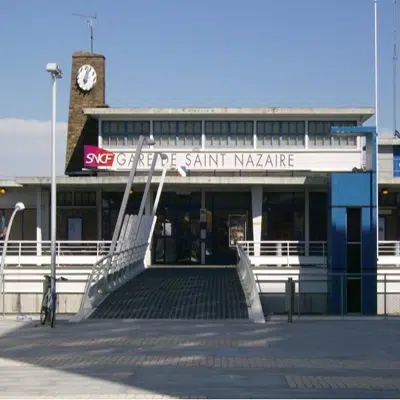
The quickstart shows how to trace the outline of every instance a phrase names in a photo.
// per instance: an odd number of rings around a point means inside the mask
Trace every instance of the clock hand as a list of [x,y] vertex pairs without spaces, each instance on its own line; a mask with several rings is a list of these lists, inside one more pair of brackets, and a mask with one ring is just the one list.
[[86,84],[88,80],[89,74],[89,70],[87,70],[85,74],[85,76],[83,80],[84,83]]

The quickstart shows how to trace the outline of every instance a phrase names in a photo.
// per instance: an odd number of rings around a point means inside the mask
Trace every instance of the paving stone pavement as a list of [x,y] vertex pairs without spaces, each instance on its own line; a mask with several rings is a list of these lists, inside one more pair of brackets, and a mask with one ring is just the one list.
[[184,321],[92,320],[77,324],[60,321],[55,329],[40,326],[37,322],[18,322],[6,320],[0,322],[0,399],[16,398],[33,399],[111,398],[122,399],[147,398],[400,398],[400,320],[314,321],[297,320],[292,324],[274,320],[261,324],[226,322]]

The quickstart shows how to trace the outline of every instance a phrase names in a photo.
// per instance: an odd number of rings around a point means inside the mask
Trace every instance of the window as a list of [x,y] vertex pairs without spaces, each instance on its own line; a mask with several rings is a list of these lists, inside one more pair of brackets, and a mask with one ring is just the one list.
[[304,190],[300,192],[263,192],[262,220],[262,229],[261,236],[262,240],[282,241],[295,240],[304,241],[305,235],[305,197]]
[[75,192],[69,191],[58,192],[56,202],[57,200],[57,206],[61,207],[72,206],[96,206],[96,192],[94,191],[87,192],[77,191]]
[[304,147],[305,141],[305,121],[257,121],[257,139],[258,147]]
[[357,148],[357,140],[356,136],[335,136],[331,134],[331,126],[357,126],[357,121],[337,121],[333,122],[325,121],[310,121],[308,125],[309,147],[326,147],[349,148]]
[[201,121],[154,121],[153,130],[153,137],[157,144],[161,147],[201,147],[201,141],[202,125]]
[[205,121],[206,147],[217,147],[221,148],[232,147],[253,147],[253,121]]
[[115,147],[126,146],[136,146],[138,140],[141,135],[147,136],[148,137],[150,133],[150,121],[102,121],[102,134],[103,146],[111,146]]
[[148,137],[149,137],[150,133],[150,125],[149,121],[130,121],[126,123],[126,144],[129,146],[136,146],[140,136],[142,135]]
[[178,121],[178,145],[186,147],[201,147],[201,143],[202,125],[201,121]]

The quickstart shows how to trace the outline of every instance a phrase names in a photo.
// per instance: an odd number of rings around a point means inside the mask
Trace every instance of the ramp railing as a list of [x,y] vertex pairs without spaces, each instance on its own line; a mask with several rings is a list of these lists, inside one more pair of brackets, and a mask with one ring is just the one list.
[[[97,261],[94,265],[86,285],[79,312],[72,320],[77,321],[88,317],[105,299],[111,293],[130,280],[144,271],[146,267],[145,262],[145,256],[151,240],[156,220],[156,213],[164,182],[168,166],[165,162],[152,211],[150,215],[143,215],[148,196],[152,178],[159,155],[163,161],[167,157],[159,153],[154,154],[153,161],[149,172],[138,215],[131,215],[125,214],[129,196],[142,147],[138,145],[132,167],[125,190],[112,240],[108,254]],[[143,137],[140,142],[143,143]]]
[[253,272],[250,259],[240,244],[237,244],[238,258],[239,256],[238,262],[236,266],[238,275],[241,282],[242,286],[245,296],[248,309],[249,319],[250,319],[257,323],[265,323],[265,319],[260,299],[256,281]]

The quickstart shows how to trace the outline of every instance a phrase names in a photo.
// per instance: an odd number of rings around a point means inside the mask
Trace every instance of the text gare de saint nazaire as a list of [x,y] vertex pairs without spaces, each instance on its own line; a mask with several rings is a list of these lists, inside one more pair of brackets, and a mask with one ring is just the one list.
[[[167,160],[160,160],[162,165],[168,163],[175,168],[184,164],[187,168],[200,169],[243,168],[278,169],[294,169],[294,153],[283,153],[165,153],[168,158]],[[122,168],[130,168],[134,159],[134,153],[116,153],[116,166]],[[153,160],[153,153],[142,153],[140,156],[138,166],[150,168]]]

